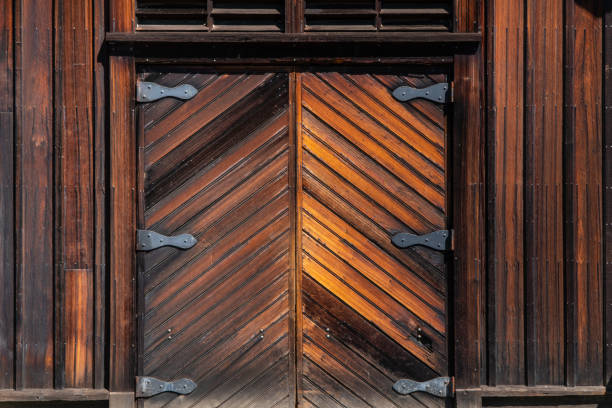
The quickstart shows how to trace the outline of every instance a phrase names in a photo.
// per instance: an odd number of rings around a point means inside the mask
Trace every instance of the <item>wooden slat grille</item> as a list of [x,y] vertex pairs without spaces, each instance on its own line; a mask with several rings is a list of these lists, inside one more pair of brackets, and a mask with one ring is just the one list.
[[305,31],[448,31],[450,26],[452,5],[450,1],[434,1],[414,0],[410,1],[398,0],[345,0],[335,1],[313,0],[305,0],[305,9],[304,13]]
[[245,31],[279,32],[284,30],[284,0],[266,0],[252,1],[230,0],[182,0],[178,1],[160,0],[138,0],[136,14],[139,30],[183,30],[240,32]]

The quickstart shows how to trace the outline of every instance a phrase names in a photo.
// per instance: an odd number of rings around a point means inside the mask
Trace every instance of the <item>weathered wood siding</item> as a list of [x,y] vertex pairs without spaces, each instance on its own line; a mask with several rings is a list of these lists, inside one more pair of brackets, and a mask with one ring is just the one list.
[[[453,130],[471,136],[465,140],[450,139],[449,181],[454,204],[450,215],[456,232],[451,315],[455,324],[450,332],[452,369],[459,388],[505,385],[608,385],[612,382],[612,76],[612,3],[607,0],[454,0],[453,30],[466,32],[483,31],[483,46],[474,54],[454,57]],[[136,180],[126,180],[106,165],[111,159],[136,169],[136,141],[128,138],[135,129],[135,118],[125,116],[133,110],[134,57],[121,55],[107,65],[102,45],[105,31],[135,31],[134,5],[126,0],[0,0],[0,343],[0,389],[63,388],[131,390],[135,370],[135,283],[130,272],[136,263],[121,263],[132,256],[136,193],[131,187]],[[286,31],[302,31],[305,20],[287,18]],[[111,89],[105,97],[106,73],[118,79],[122,86]],[[297,3],[288,1],[287,17],[302,10]],[[124,221],[109,225],[110,214],[122,212]],[[453,157],[470,157],[474,160],[455,161]]]
[[103,30],[101,1],[82,0],[62,1],[4,0],[0,5],[2,12],[0,36],[0,137],[2,141],[0,172],[0,238],[2,290],[0,312],[0,388],[99,388],[104,386],[104,358],[105,270],[103,230],[104,226],[104,167],[95,161],[101,158],[103,142],[103,84],[98,60]]
[[487,168],[488,212],[488,269],[487,338],[488,372],[487,385],[603,385],[609,382],[610,374],[605,375],[605,344],[610,342],[610,335],[604,336],[604,293],[610,298],[610,291],[605,291],[603,247],[603,175],[609,173],[609,166],[603,171],[602,102],[602,20],[604,3],[600,1],[526,0],[519,1],[493,0],[488,8],[487,81],[488,109]]

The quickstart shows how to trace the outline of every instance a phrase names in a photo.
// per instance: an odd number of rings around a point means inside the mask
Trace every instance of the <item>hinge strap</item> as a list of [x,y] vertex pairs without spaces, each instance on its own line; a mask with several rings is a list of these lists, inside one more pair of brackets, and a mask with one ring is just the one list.
[[147,398],[161,393],[170,392],[185,395],[191,393],[197,387],[196,383],[189,379],[185,378],[173,381],[165,381],[152,377],[146,377],[140,376],[136,378],[136,398]]
[[399,248],[408,248],[414,246],[425,246],[435,250],[444,251],[452,249],[452,244],[451,231],[447,230],[439,230],[428,234],[422,235],[417,235],[409,233],[397,233],[392,238],[392,243]]
[[183,234],[175,236],[166,236],[150,230],[137,230],[137,251],[149,251],[166,246],[170,246],[181,249],[188,249],[193,247],[197,243],[197,239],[190,234]]
[[188,100],[194,97],[198,92],[196,88],[188,84],[184,84],[173,87],[166,87],[153,82],[137,81],[137,102],[151,102],[167,97],[173,97],[185,100]]
[[408,395],[415,392],[424,392],[440,398],[452,397],[454,394],[453,378],[449,377],[439,377],[429,380],[430,381],[419,382],[407,379],[402,379],[396,382],[393,386],[394,391],[402,395]]
[[407,102],[419,98],[428,100],[439,103],[445,103],[451,101],[449,90],[451,86],[447,83],[439,83],[425,88],[416,88],[408,86],[400,86],[393,91],[393,96],[398,100],[402,102]]

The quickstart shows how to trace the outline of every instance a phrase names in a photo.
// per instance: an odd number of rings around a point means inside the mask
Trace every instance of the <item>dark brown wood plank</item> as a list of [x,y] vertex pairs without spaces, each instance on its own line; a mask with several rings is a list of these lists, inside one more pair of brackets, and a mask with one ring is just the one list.
[[377,43],[413,44],[435,43],[439,45],[476,45],[481,39],[481,33],[419,32],[379,33],[304,33],[300,34],[270,33],[199,33],[163,32],[165,33],[151,32],[126,33],[114,28],[105,36],[109,44],[135,45],[142,44],[164,44],[179,43],[183,44],[212,43],[251,43],[255,42],[276,44],[289,43],[335,43],[354,42]]
[[53,148],[54,144],[53,133],[53,15],[51,2],[42,3],[24,0],[15,3],[15,62],[16,76],[15,81],[16,183],[16,228],[17,298],[16,309],[18,313],[16,321],[16,379],[15,384],[17,388],[52,388],[54,383],[54,350],[53,289],[54,285],[53,238]]
[[[454,73],[454,90],[453,133],[452,204],[453,221],[452,226],[455,232],[454,273],[454,368],[457,387],[484,384],[486,380],[485,292],[486,251],[485,220],[486,207],[485,184],[484,122],[485,118],[484,88],[484,63],[483,50],[479,49],[474,55],[455,56]],[[484,1],[474,0],[454,0],[455,31],[466,32],[482,32],[485,25],[484,16]]]
[[489,296],[489,342],[490,384],[521,384],[525,381],[524,316],[524,200],[523,196],[524,122],[524,1],[497,0],[491,3],[490,24],[497,28],[489,33],[489,58],[491,62],[491,74],[489,78],[489,164],[487,179],[489,188],[488,231],[489,250],[488,255],[489,282],[488,291],[496,296]]
[[75,0],[70,2],[56,2],[55,13],[56,36],[55,121],[57,142],[56,175],[59,198],[56,202],[59,228],[57,253],[59,260],[60,297],[58,301],[61,315],[57,322],[58,352],[56,356],[56,366],[63,376],[61,380],[56,379],[56,384],[64,387],[85,388],[93,386],[94,267],[94,218],[93,195],[93,90],[93,32],[90,28],[93,22],[93,3],[89,1]]
[[0,388],[12,388],[14,384],[14,317],[15,295],[14,290],[15,264],[14,249],[15,251],[14,232],[15,228],[14,211],[14,135],[13,131],[14,121],[14,68],[13,53],[14,49],[13,38],[13,0],[3,0],[0,4],[0,8],[4,11],[0,20],[0,143],[3,147],[0,151],[0,208],[3,215],[0,219],[0,281],[2,285],[0,292]]
[[112,163],[110,171],[110,228],[109,232],[110,256],[109,326],[109,387],[111,391],[129,391],[134,387],[135,321],[134,315],[135,289],[134,285],[135,263],[136,183],[135,176],[136,160],[136,146],[134,108],[134,66],[132,57],[110,57],[109,74],[112,81],[109,91],[109,107],[112,126],[110,130],[110,162]]
[[[199,95],[181,106],[166,105],[166,116],[161,107],[141,110],[141,126],[151,123],[140,132],[141,171],[147,171],[142,183],[141,221],[143,225],[165,234],[189,232],[199,240],[194,247],[185,251],[167,248],[141,255],[138,260],[142,269],[142,374],[165,378],[186,376],[198,382],[198,389],[187,397],[163,396],[146,401],[146,406],[152,408],[168,403],[176,405],[196,403],[202,406],[237,406],[295,400],[295,374],[289,374],[290,359],[294,366],[295,356],[288,347],[296,332],[288,326],[295,290],[288,276],[292,266],[290,230],[295,217],[288,208],[294,199],[290,184],[288,168],[292,153],[289,131],[289,76],[285,73],[254,72],[250,73],[217,73],[208,81],[205,74],[195,73],[192,80],[204,82]],[[275,371],[265,372],[276,363]]]
[[421,381],[434,377],[438,374],[405,349],[391,339],[370,322],[364,319],[355,311],[342,302],[336,296],[329,296],[328,292],[311,278],[306,275],[303,282],[304,297],[303,301],[304,307],[304,314],[321,326],[327,327],[334,330],[334,336],[369,361],[380,366],[382,370],[397,378],[412,378]]
[[566,385],[601,385],[603,378],[603,305],[602,200],[601,187],[603,183],[602,176],[602,97],[602,2],[598,0],[588,0],[578,4],[571,1],[566,1],[566,30],[565,113],[565,218],[566,224],[565,243],[567,341]]
[[526,332],[525,346],[527,385],[564,385],[565,344],[563,254],[563,30],[563,2],[559,0],[536,1],[528,0],[526,4],[525,61],[525,215],[525,268],[526,308],[525,312]]
[[104,41],[106,14],[106,2],[102,0],[94,0],[93,18],[94,46],[92,55],[94,70],[94,193],[95,206],[94,259],[95,277],[94,292],[94,388],[104,388],[106,383],[106,300],[107,254],[106,250],[107,246],[106,236],[107,232],[107,192],[106,183],[107,179],[106,130],[106,94],[105,61],[101,58]]
[[605,361],[604,384],[612,392],[612,8],[607,1],[604,16],[604,85],[604,114],[603,118],[604,140],[604,164],[603,197],[604,218],[603,222],[604,234],[604,253],[605,311],[605,319],[604,324],[605,330]]

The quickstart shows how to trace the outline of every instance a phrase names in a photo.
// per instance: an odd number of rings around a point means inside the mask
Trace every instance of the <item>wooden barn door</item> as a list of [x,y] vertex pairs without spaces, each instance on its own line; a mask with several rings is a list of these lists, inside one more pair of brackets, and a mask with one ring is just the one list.
[[328,72],[314,73],[173,73],[146,73],[141,79],[171,87],[188,82],[199,91],[190,101],[170,98],[139,105],[139,229],[170,236],[190,233],[198,243],[187,249],[164,247],[139,253],[140,329],[139,375],[167,381],[190,379],[198,386],[186,396],[168,392],[140,399],[145,407],[293,407],[366,407],[443,406],[446,400],[421,393],[402,396],[391,389],[400,378],[424,381],[448,375],[447,328],[447,279],[444,253],[425,247],[398,248],[391,242],[396,233],[426,234],[447,229],[446,106],[425,100],[400,102],[391,95],[396,86],[407,85],[420,88],[447,81],[445,75],[408,75]]
[[399,378],[425,381],[448,374],[447,331],[447,280],[444,254],[421,246],[400,250],[390,241],[396,233],[406,232],[420,235],[447,228],[446,203],[446,117],[445,106],[422,100],[401,103],[392,96],[392,91],[403,84],[421,88],[446,81],[445,76],[409,76],[335,73],[303,74],[301,81],[301,160],[302,165],[301,226],[302,377],[303,407],[391,407],[444,405],[445,400],[420,393],[404,396],[393,391],[392,387]]
[[238,73],[184,74],[148,74],[144,79],[168,86],[184,83],[194,85],[199,91],[193,99],[185,101],[170,98],[140,105],[140,156],[143,169],[140,228],[171,236],[188,232],[198,240],[196,245],[186,250],[165,247],[141,254],[141,349],[139,374],[165,380],[189,378],[198,386],[189,396],[165,393],[143,399],[145,407],[218,407],[289,406],[289,305],[290,231],[288,75],[271,73]]

